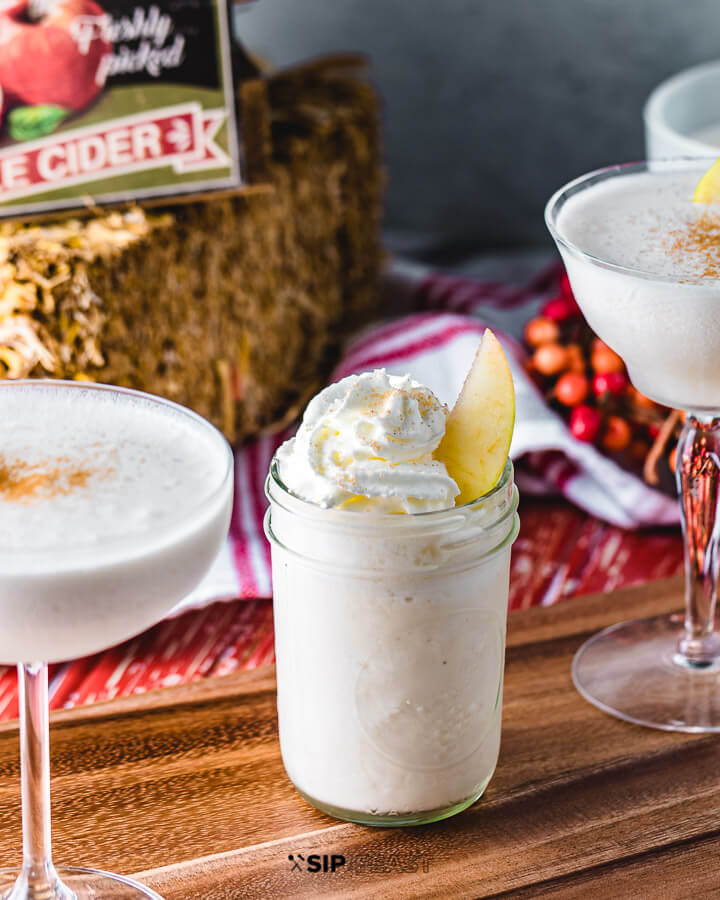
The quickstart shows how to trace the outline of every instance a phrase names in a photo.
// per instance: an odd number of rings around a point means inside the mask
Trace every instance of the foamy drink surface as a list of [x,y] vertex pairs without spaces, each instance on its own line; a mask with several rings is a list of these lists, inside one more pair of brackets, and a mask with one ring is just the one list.
[[596,259],[654,276],[685,282],[720,280],[720,204],[694,204],[691,199],[702,171],[662,173],[646,172],[619,176],[596,184],[570,197],[559,212],[556,228],[562,238]]
[[48,385],[12,386],[0,389],[0,551],[64,549],[70,555],[75,550],[95,548],[98,552],[119,539],[136,541],[140,545],[187,518],[220,485],[228,463],[221,444],[205,424],[176,410],[123,393]]
[[575,298],[594,332],[624,359],[631,380],[637,389],[661,404],[681,409],[716,413],[720,408],[720,203],[696,203],[692,200],[697,185],[707,168],[707,161],[656,163],[651,170],[610,169],[566,189],[569,193],[558,210],[554,226]]

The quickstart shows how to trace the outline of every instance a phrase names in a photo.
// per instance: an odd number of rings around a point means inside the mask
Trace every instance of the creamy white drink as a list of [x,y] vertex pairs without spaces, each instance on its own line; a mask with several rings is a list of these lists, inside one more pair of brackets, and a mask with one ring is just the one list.
[[231,453],[226,443],[210,424],[179,406],[133,393],[44,382],[0,383],[0,661],[6,663],[39,660],[54,661],[89,654],[123,640],[157,621],[197,584],[219,549],[228,527],[232,494]]
[[475,503],[453,507],[458,488],[443,464],[431,456],[444,434],[447,410],[429,390],[408,379],[392,377],[381,370],[347,378],[323,391],[309,406],[297,436],[279,450],[267,483],[272,506],[265,524],[272,544],[280,741],[285,767],[293,783],[311,803],[341,818],[373,824],[411,824],[443,817],[468,806],[483,792],[495,767],[499,751],[510,546],[517,532],[517,499],[509,463],[493,493]]
[[[577,299],[592,328],[625,360],[632,381],[640,391],[669,406],[699,410],[720,408],[720,215],[716,205],[692,203],[694,189],[707,164],[685,164],[681,168],[663,167],[661,171],[635,171],[600,181],[567,196],[550,226],[558,242]],[[547,209],[557,209],[552,199]]]
[[572,679],[582,695],[600,709],[629,722],[669,731],[720,732],[720,635],[715,630],[720,540],[720,228],[720,160],[670,159],[613,166],[579,177],[556,192],[545,209],[546,222],[562,254],[575,297],[597,335],[623,357],[636,388],[659,402],[685,410],[684,421],[673,453],[685,547],[685,613],[619,623],[589,638],[579,649],[572,664]]

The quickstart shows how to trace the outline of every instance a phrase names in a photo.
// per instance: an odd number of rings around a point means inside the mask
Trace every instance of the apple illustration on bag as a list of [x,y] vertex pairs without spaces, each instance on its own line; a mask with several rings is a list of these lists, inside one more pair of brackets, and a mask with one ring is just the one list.
[[92,40],[81,46],[72,31],[72,23],[77,20],[101,22],[105,11],[92,0],[0,0],[0,84],[8,107],[19,104],[28,106],[43,105],[60,107],[68,111],[80,111],[94,99],[104,87],[98,77],[102,58],[112,51],[112,45],[103,36],[99,27],[94,30]]

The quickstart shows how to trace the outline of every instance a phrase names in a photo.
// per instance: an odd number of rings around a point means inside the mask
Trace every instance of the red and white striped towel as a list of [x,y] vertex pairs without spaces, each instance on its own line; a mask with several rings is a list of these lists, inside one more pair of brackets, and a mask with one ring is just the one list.
[[[493,328],[508,356],[516,386],[516,425],[510,454],[520,463],[516,477],[521,491],[536,493],[558,492],[588,512],[611,523],[627,528],[678,523],[680,514],[676,502],[654,490],[590,446],[573,438],[562,419],[548,406],[521,366],[526,354],[519,340],[525,323],[546,299],[558,291],[562,270],[556,262],[528,284],[520,287],[496,282],[484,282],[469,277],[433,273],[417,265],[399,264],[394,268],[389,282],[417,312],[369,327],[351,339],[331,381],[355,372],[383,367],[393,374],[409,373],[451,406],[461,387],[485,326]],[[261,526],[266,504],[263,488],[269,463],[277,447],[291,432],[262,437],[236,454],[236,499],[228,544],[199,588],[176,608],[176,613],[221,598],[271,596],[270,551]]]

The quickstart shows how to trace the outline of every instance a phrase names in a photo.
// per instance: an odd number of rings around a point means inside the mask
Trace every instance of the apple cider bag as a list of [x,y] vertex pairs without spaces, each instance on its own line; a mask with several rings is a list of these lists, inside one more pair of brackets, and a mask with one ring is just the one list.
[[0,0],[0,217],[85,205],[88,195],[97,203],[238,186],[241,182],[228,13],[223,0]]

